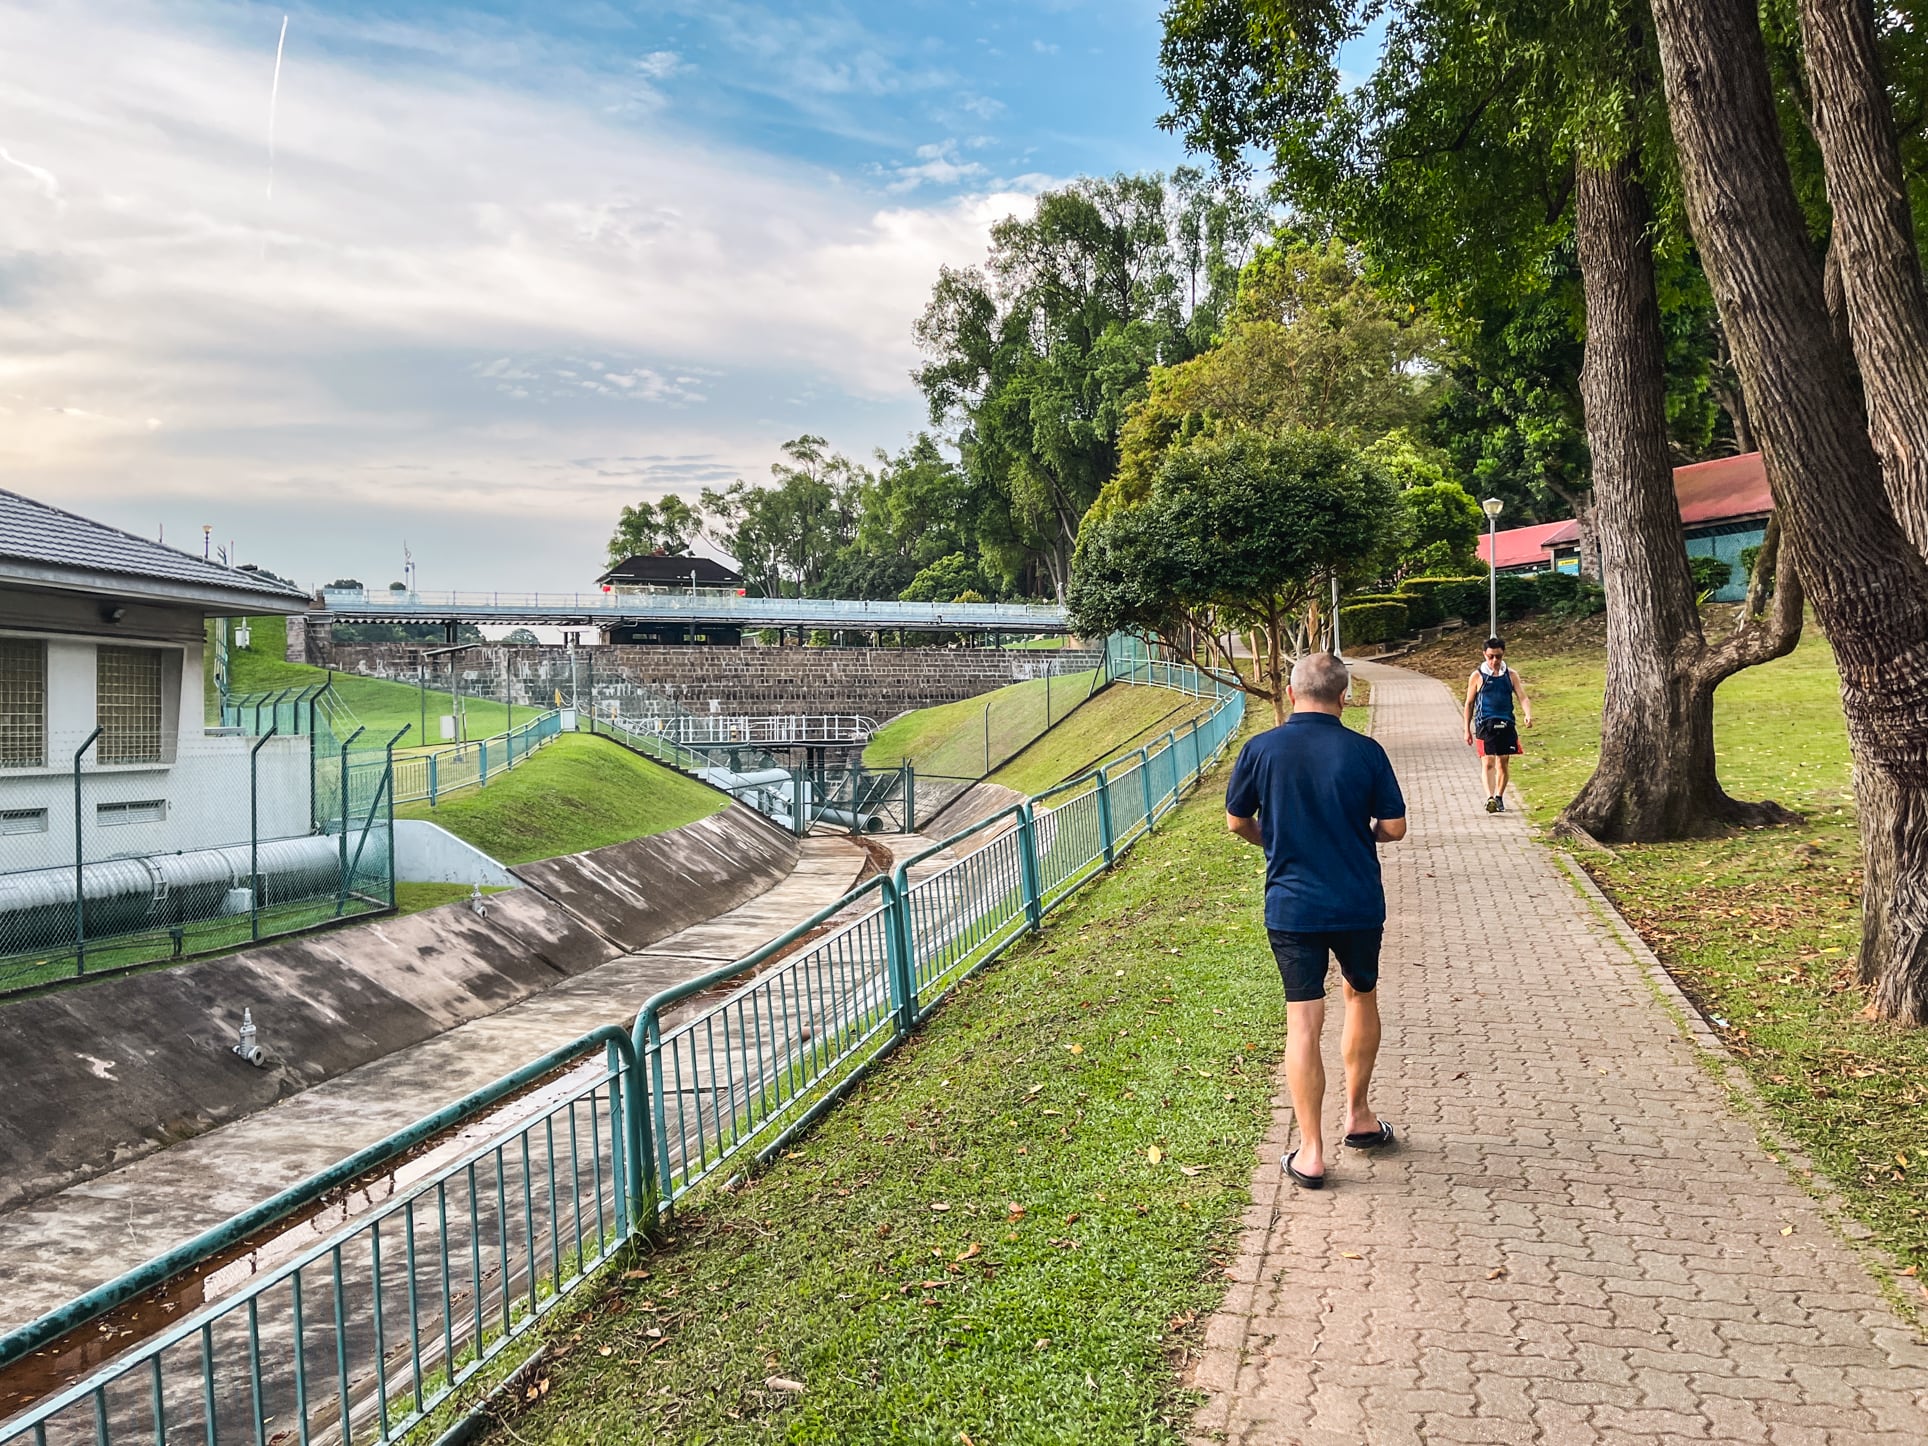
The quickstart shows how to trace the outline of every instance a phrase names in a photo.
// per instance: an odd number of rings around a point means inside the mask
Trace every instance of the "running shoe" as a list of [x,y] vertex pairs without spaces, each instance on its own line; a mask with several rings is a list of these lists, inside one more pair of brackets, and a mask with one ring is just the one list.
[[1485,811],[1490,814],[1498,811],[1501,805],[1501,800],[1497,797],[1489,797],[1485,804]]

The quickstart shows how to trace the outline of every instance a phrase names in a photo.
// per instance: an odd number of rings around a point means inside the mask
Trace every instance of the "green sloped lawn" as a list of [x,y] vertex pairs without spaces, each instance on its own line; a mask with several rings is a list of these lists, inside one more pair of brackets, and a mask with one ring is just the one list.
[[577,852],[665,832],[719,811],[729,804],[723,794],[596,735],[564,734],[509,772],[494,775],[487,785],[443,794],[433,809],[424,800],[397,808],[397,817],[431,820],[503,863],[512,865]]

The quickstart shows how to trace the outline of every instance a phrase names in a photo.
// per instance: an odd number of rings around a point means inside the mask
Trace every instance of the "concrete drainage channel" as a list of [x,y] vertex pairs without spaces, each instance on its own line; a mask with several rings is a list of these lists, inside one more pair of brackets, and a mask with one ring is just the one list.
[[[36,1353],[0,1378],[0,1417],[57,1391],[95,1365],[200,1306],[280,1268],[371,1211],[395,1209],[394,1202],[463,1159],[494,1154],[494,1179],[485,1164],[478,1194],[473,1162],[468,1192],[448,1191],[439,1227],[447,1255],[481,1257],[510,1233],[521,1191],[522,1209],[542,1197],[575,1199],[574,1235],[530,1231],[527,1252],[509,1269],[479,1273],[471,1284],[442,1282],[444,1306],[427,1309],[417,1320],[413,1367],[431,1373],[459,1341],[466,1320],[503,1319],[578,1267],[585,1224],[614,1219],[621,1200],[611,1196],[613,1162],[576,1143],[599,1138],[598,1112],[608,1113],[607,1075],[600,1060],[567,1065],[533,1081],[481,1114],[339,1185],[319,1209],[274,1222],[192,1275],[175,1278],[114,1314]],[[333,1285],[335,1330],[365,1336],[378,1325],[380,1302],[342,1293],[339,1260]],[[888,849],[843,844],[850,863],[822,890],[839,897],[855,876],[890,858]],[[551,1145],[548,1179],[530,1173],[526,1135],[540,1120]],[[317,1328],[327,1329],[330,1289],[325,1271],[311,1265],[311,1299],[319,1300]],[[116,1432],[145,1421],[146,1403],[119,1403],[110,1412]],[[359,1428],[374,1406],[357,1391],[341,1406]],[[559,1196],[555,1137],[562,1132],[569,1140]],[[266,1378],[260,1384],[269,1393],[299,1388],[299,1381]],[[523,1133],[523,1159],[503,1155],[502,1142]],[[232,1363],[233,1341],[207,1347]],[[278,1328],[265,1322],[260,1342],[272,1346]],[[554,1125],[558,1110],[569,1120],[566,1133]],[[689,935],[717,928],[714,923],[694,926]]]

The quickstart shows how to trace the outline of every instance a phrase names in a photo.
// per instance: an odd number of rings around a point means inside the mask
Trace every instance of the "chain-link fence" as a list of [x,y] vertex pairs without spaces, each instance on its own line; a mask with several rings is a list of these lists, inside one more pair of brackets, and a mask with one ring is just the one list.
[[921,794],[920,805],[926,819],[934,816],[974,784],[983,780],[1032,744],[1110,680],[1108,653],[1097,668],[1089,668],[1083,655],[1061,660],[1040,654],[1037,678],[997,690],[984,698],[947,706],[956,715],[948,726],[907,752],[904,759],[915,771]]
[[85,736],[49,738],[44,769],[8,780],[0,821],[8,835],[0,877],[0,994],[144,964],[205,954],[393,905],[391,738],[337,734],[312,699],[280,705],[292,727],[298,714],[302,732],[283,733],[264,711],[264,732],[252,737],[232,727],[184,737],[141,710],[101,708],[101,724]]

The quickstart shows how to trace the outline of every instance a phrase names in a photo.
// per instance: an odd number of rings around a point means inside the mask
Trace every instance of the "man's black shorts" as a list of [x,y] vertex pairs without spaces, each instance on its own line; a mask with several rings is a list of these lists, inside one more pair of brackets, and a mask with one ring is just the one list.
[[1294,932],[1267,928],[1268,935],[1282,978],[1287,1002],[1307,1002],[1324,998],[1329,957],[1336,957],[1344,980],[1358,993],[1372,992],[1377,986],[1383,928],[1320,932]]
[[1516,725],[1512,719],[1495,717],[1483,720],[1479,725],[1476,736],[1479,742],[1479,752],[1481,756],[1516,756],[1522,752]]

